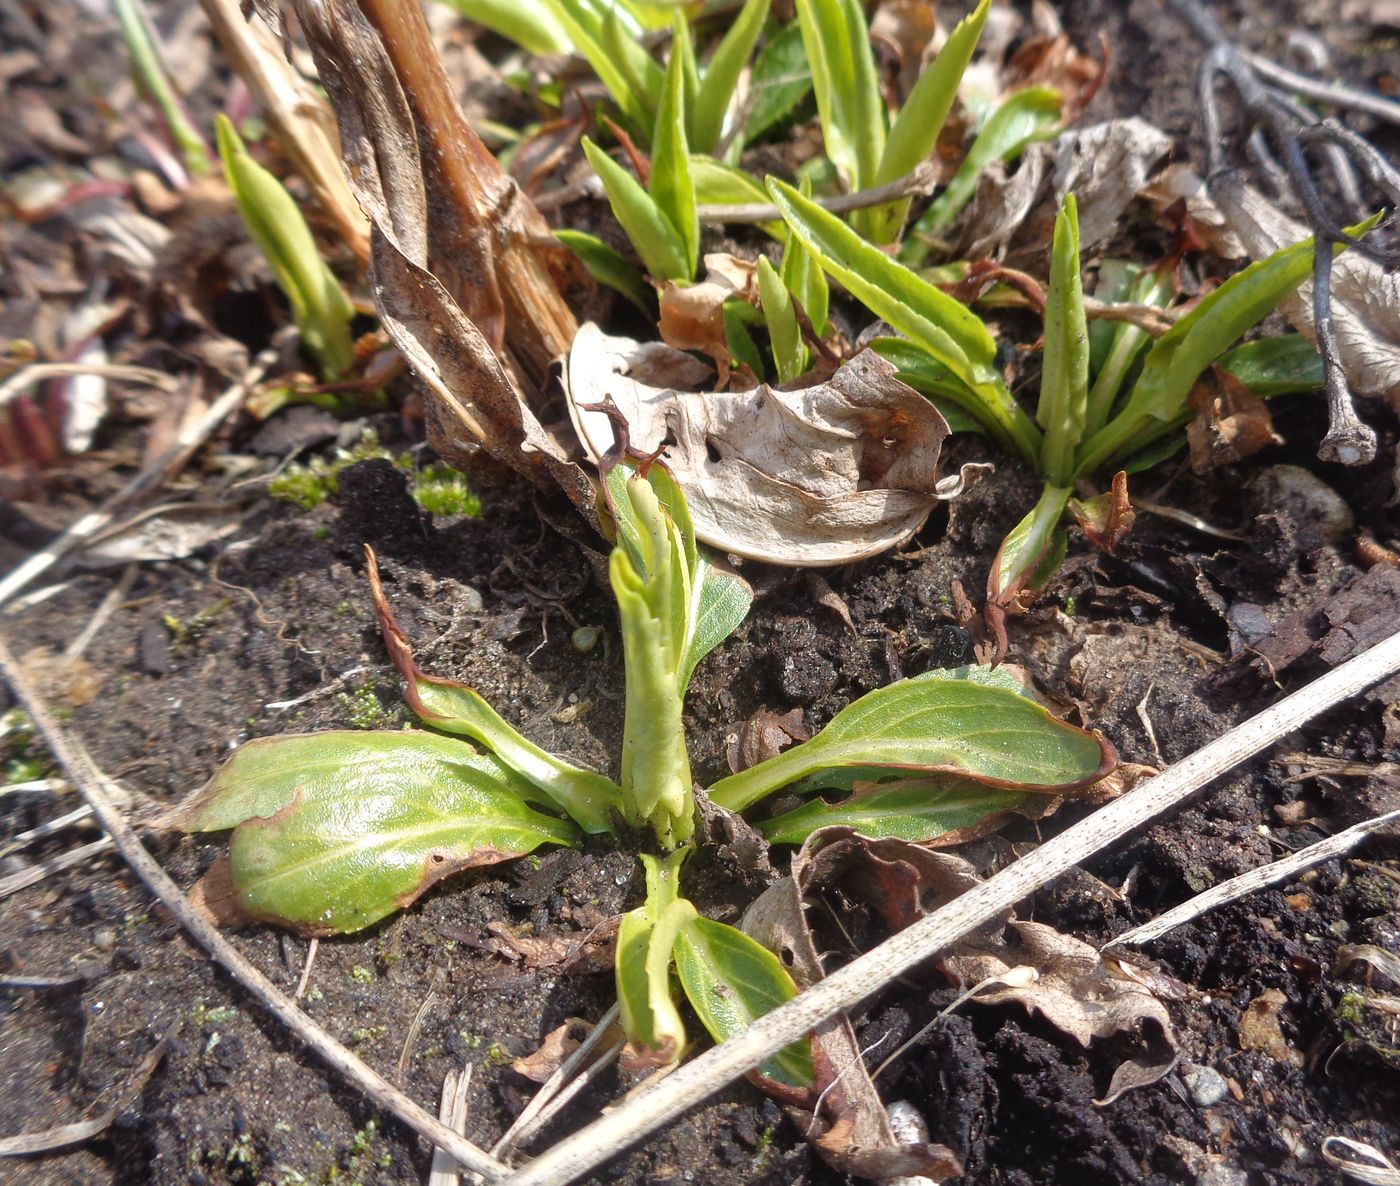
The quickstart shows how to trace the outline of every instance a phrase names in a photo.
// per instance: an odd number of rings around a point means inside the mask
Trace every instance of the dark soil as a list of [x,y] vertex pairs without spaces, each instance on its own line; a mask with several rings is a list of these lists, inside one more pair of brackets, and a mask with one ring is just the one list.
[[[147,802],[171,803],[203,783],[234,746],[252,737],[356,724],[395,728],[408,719],[372,619],[361,546],[378,549],[389,596],[427,671],[471,684],[536,743],[583,764],[610,770],[621,738],[621,645],[594,542],[567,506],[485,463],[468,477],[484,505],[479,518],[432,518],[418,512],[393,466],[369,461],[344,472],[338,496],[310,513],[257,499],[234,537],[184,560],[148,565],[85,653],[102,689],[66,719],[100,766]],[[1400,1043],[1391,1017],[1358,1004],[1365,972],[1339,963],[1340,946],[1371,943],[1400,955],[1396,836],[1224,909],[1155,942],[1144,953],[1185,988],[1171,1005],[1183,1066],[1158,1084],[1096,1106],[1124,1049],[1080,1046],[1017,1008],[959,1007],[880,1077],[885,1099],[909,1099],[966,1164],[968,1184],[1307,1183],[1328,1180],[1317,1147],[1334,1133],[1400,1152]],[[202,955],[115,858],[103,856],[0,901],[0,973],[86,974],[82,984],[51,990],[0,989],[0,1135],[43,1129],[97,1112],[161,1035],[170,1034],[165,1061],[103,1138],[67,1153],[0,1162],[2,1183],[405,1183],[425,1180],[430,1151],[301,1051]],[[1073,544],[1064,572],[1031,614],[1012,622],[1010,659],[1028,666],[1044,692],[1110,738],[1126,761],[1173,763],[1343,657],[1349,635],[1320,617],[1347,589],[1382,622],[1400,623],[1400,582],[1362,565],[1354,541],[1272,492],[1263,475],[1287,463],[1331,486],[1373,537],[1397,546],[1389,463],[1346,471],[1310,457],[1323,429],[1319,400],[1289,399],[1275,413],[1288,444],[1201,478],[1170,462],[1134,488],[1245,537],[1232,543],[1147,514],[1115,558]],[[575,936],[641,898],[633,853],[601,844],[451,878],[409,911],[358,936],[321,942],[304,1004],[317,1020],[431,1109],[447,1072],[474,1064],[467,1136],[489,1147],[534,1091],[509,1065],[569,1017],[598,1018],[613,1000],[611,974],[532,969],[491,949],[490,922],[530,936]],[[688,705],[695,775],[703,784],[725,771],[726,738],[757,709],[800,710],[817,727],[855,696],[899,677],[968,660],[971,639],[954,617],[954,582],[978,594],[997,543],[1034,498],[1029,477],[1001,456],[996,474],[933,519],[901,553],[824,574],[851,612],[849,627],[802,574],[746,566],[761,595],[747,624],[700,667]],[[1097,945],[1215,883],[1398,803],[1400,789],[1363,769],[1400,758],[1400,695],[1393,686],[1326,715],[1283,748],[1356,763],[1363,772],[1314,778],[1278,754],[1235,771],[1197,803],[1038,894],[1018,912]],[[595,1182],[830,1183],[838,1181],[771,1101],[740,1083],[612,1163]],[[1084,119],[1139,112],[1193,148],[1195,45],[1154,0],[1066,4],[1065,27],[1083,45],[1105,30],[1115,51],[1114,76]],[[112,588],[116,570],[76,571],[51,598],[7,613],[0,628],[14,650],[64,649]],[[958,995],[932,966],[902,981],[855,1020],[861,1045],[894,1049]],[[0,533],[19,553],[110,490],[121,475],[78,467],[46,500],[0,508]],[[1289,28],[1321,14],[1248,0],[1221,13],[1248,46],[1277,54]],[[300,977],[307,942],[257,927],[238,934],[240,949],[289,991]],[[1392,40],[1362,23],[1325,31],[1370,84],[1400,65]],[[189,886],[222,850],[221,839],[149,837],[171,874]],[[1281,1044],[1254,1050],[1240,1036],[1246,1008],[1268,990],[1280,991]],[[67,808],[37,795],[0,798],[0,837],[11,837]],[[754,895],[736,871],[714,864],[696,897],[720,917]],[[1021,852],[1088,810],[1071,804],[1050,820],[1007,828],[999,853]],[[607,1077],[535,1148],[581,1124],[625,1086]],[[1225,1098],[1199,1103],[1185,1084],[1199,1065],[1224,1075]],[[0,861],[0,876],[72,845],[63,836]],[[858,903],[834,902],[854,933],[879,939]],[[1398,442],[1394,418],[1373,408],[1388,460]],[[569,636],[583,624],[601,630],[600,645],[582,655]],[[115,424],[108,447],[131,450],[132,427]],[[955,445],[953,463],[986,455],[978,441]]]

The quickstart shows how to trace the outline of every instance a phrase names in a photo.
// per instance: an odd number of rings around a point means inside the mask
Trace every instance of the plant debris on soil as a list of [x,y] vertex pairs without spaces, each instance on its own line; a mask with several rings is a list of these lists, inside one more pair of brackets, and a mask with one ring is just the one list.
[[[198,788],[247,739],[328,728],[396,728],[410,724],[368,597],[362,548],[374,546],[396,614],[425,668],[473,687],[533,742],[578,764],[606,771],[623,735],[622,653],[602,541],[568,500],[478,452],[458,477],[426,447],[415,383],[397,378],[389,405],[302,406],[230,424],[161,494],[159,512],[0,608],[0,631],[141,823]],[[1320,1148],[1340,1136],[1400,1158],[1400,987],[1372,948],[1400,958],[1400,844],[1392,827],[1355,853],[1221,908],[1117,959],[1157,996],[1135,1026],[1063,1028],[1021,992],[956,1005],[969,966],[1007,967],[1018,948],[924,965],[849,1019],[871,1069],[915,1037],[875,1080],[883,1100],[911,1103],[977,1186],[1054,1183],[1267,1186],[1334,1180]],[[10,360],[76,358],[84,348],[180,377],[173,394],[127,379],[49,381],[24,404],[49,452],[0,467],[0,565],[9,570],[113,493],[235,380],[286,317],[226,198],[170,190],[149,158],[153,111],[137,101],[113,20],[101,4],[0,5],[4,223],[0,228],[0,342]],[[1111,556],[1075,538],[1061,573],[1010,630],[1010,657],[1070,719],[1103,732],[1126,762],[1165,767],[1400,626],[1395,415],[1378,399],[1363,405],[1381,440],[1376,462],[1349,468],[1316,460],[1328,417],[1320,394],[1271,400],[1276,444],[1204,473],[1179,456],[1132,481],[1150,506]],[[162,1039],[165,1057],[97,1139],[39,1156],[0,1159],[0,1185],[425,1182],[433,1150],[299,1047],[196,948],[114,855],[102,853],[0,898],[0,1138],[99,1115]],[[319,942],[300,1000],[310,1016],[433,1112],[446,1076],[472,1065],[466,1137],[490,1148],[536,1091],[535,1052],[572,1017],[596,1022],[616,1000],[609,953],[588,946],[643,893],[634,852],[593,838],[579,847],[456,875],[369,931]],[[693,769],[702,786],[731,771],[731,754],[764,754],[815,731],[858,695],[909,675],[974,661],[964,590],[983,590],[996,547],[1038,495],[1036,479],[980,436],[958,433],[945,442],[943,468],[996,463],[896,550],[816,574],[740,561],[758,596],[745,625],[699,665],[685,708]],[[1206,796],[1033,895],[1016,917],[1088,952],[1212,885],[1400,804],[1400,681],[1393,678],[1218,782]],[[608,1165],[591,1182],[844,1183],[778,1104],[741,1080]],[[1068,0],[1057,6],[1070,45],[1112,47],[1109,74],[1079,123],[1139,116],[1173,139],[1175,161],[1203,165],[1195,82],[1201,48],[1158,0]],[[1394,13],[1360,4],[1240,0],[1213,6],[1238,45],[1281,60],[1291,44],[1324,45],[1336,76],[1393,95],[1400,73]],[[0,881],[98,836],[82,822],[31,842],[15,838],[77,807],[46,752],[11,700],[0,702]],[[153,5],[196,123],[243,102],[194,5]],[[707,916],[733,923],[786,865],[787,847],[760,861],[738,841],[693,858],[687,884]],[[442,9],[432,17],[473,114],[509,124],[521,102],[488,66],[509,48]],[[841,881],[810,898],[807,917],[828,970],[889,935],[889,914]],[[997,869],[1092,809],[1071,799],[1052,820],[1019,819],[959,850],[981,870]],[[238,948],[289,993],[302,981],[309,943],[265,926],[237,932]],[[148,831],[145,840],[181,886],[192,886],[224,850],[222,840]],[[537,1153],[633,1086],[613,1067],[530,1144]],[[1096,252],[1160,260],[1163,232],[1137,204]],[[66,403],[90,396],[104,404],[95,437],[73,446],[42,433]],[[1109,1100],[1116,1077],[1131,1060],[1164,1064],[1162,1034],[1175,1038],[1175,1068]],[[606,330],[641,337],[651,329],[594,294]],[[1393,160],[1397,129],[1364,125]],[[576,217],[606,223],[604,202]]]

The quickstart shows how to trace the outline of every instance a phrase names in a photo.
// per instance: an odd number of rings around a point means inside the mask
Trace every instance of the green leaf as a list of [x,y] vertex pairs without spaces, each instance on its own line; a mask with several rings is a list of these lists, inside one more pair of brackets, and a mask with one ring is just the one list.
[[877,316],[924,349],[933,361],[947,368],[969,391],[969,407],[1000,442],[1033,464],[1039,461],[1041,433],[1012,397],[994,368],[996,342],[985,325],[973,312],[861,238],[842,221],[779,180],[769,178],[769,193],[791,230],[826,271]]
[[653,1065],[672,1065],[678,1060],[685,1043],[684,1027],[673,1000],[670,971],[673,949],[679,932],[697,914],[692,904],[679,896],[679,868],[691,850],[682,848],[664,859],[641,855],[648,887],[645,905],[624,915],[620,923],[615,958],[615,975],[622,1026],[634,1048],[631,1056]]
[[[675,940],[674,958],[683,989],[697,1016],[716,1040],[721,1042],[745,1031],[755,1020],[795,997],[798,989],[776,956],[738,929],[696,915],[682,927]],[[758,1067],[762,1074],[793,1087],[810,1087],[814,1076],[809,1042],[805,1040],[788,1046]]]
[[850,190],[859,190],[873,184],[886,139],[885,108],[879,89],[869,32],[860,0],[796,0],[796,11],[811,72],[827,157],[834,163]]
[[1098,737],[1055,720],[1044,708],[1007,689],[967,679],[907,679],[868,694],[843,709],[815,737],[749,769],[720,780],[709,789],[710,800],[729,810],[740,811],[779,789],[820,772],[851,766],[958,773],[1007,787],[1069,788],[1099,778],[1112,758]]
[[[1185,421],[1189,393],[1202,372],[1245,332],[1271,312],[1309,276],[1313,262],[1313,241],[1309,239],[1278,251],[1235,274],[1210,293],[1154,344],[1145,357],[1141,372],[1122,410],[1081,448],[1076,472],[1084,476],[1148,445]],[[1349,231],[1354,235],[1363,234],[1376,223],[1374,218]]]
[[[666,279],[692,279],[698,263],[700,234],[696,206],[696,194],[689,168],[689,152],[685,130],[684,54],[673,52],[667,72],[654,127],[649,192],[659,211],[670,224],[684,251],[687,267],[684,277],[671,276]],[[676,18],[683,26],[684,17]]]
[[808,363],[808,350],[803,341],[790,294],[780,275],[766,257],[760,256],[757,265],[757,281],[762,311],[769,333],[773,356],[780,383],[790,383],[806,371]]
[[747,366],[761,383],[767,379],[768,369],[748,327],[752,318],[761,319],[761,314],[745,300],[730,298],[723,303],[721,311],[725,328],[726,344],[733,363]]
[[514,42],[531,53],[539,55],[564,54],[572,50],[568,32],[548,3],[537,0],[445,0],[450,6],[469,19]]
[[287,298],[304,346],[317,360],[323,377],[329,380],[343,376],[353,364],[353,343],[349,325],[356,312],[336,277],[321,258],[313,234],[295,201],[275,176],[251,159],[231,122],[221,114],[216,121],[216,136],[227,182],[250,235],[268,261],[278,284]]
[[588,138],[584,137],[582,143],[585,154],[600,177],[613,212],[652,277],[657,280],[689,281],[693,275],[686,246],[658,205],[636,180]]
[[[784,247],[781,270],[783,283],[796,300],[807,317],[813,332],[818,339],[825,339],[828,330],[830,291],[825,271],[800,239],[787,233],[785,224],[779,224],[783,229]],[[811,179],[803,178],[800,190],[801,196],[811,199]]]
[[925,239],[938,237],[951,225],[973,194],[981,171],[994,160],[1009,160],[1019,153],[1028,142],[1044,134],[1060,122],[1062,106],[1060,92],[1046,87],[1028,87],[1013,94],[991,114],[950,183],[919,219],[900,253],[900,258],[910,264],[921,264],[929,252]]
[[202,792],[189,816],[190,830],[214,830],[237,824],[228,863],[237,907],[249,916],[288,924],[314,934],[357,931],[408,905],[433,883],[458,870],[523,855],[546,843],[571,844],[577,834],[568,823],[532,810],[521,800],[513,778],[502,779],[464,743],[422,732],[335,732],[255,741],[238,750]]
[[1220,358],[1218,365],[1263,398],[1314,391],[1324,386],[1325,376],[1321,358],[1313,344],[1300,334],[1286,334],[1246,343],[1231,350]]
[[[747,173],[708,156],[692,155],[690,159],[690,169],[698,203],[704,205],[770,204],[770,198],[766,190]],[[780,242],[786,242],[788,238],[786,226],[780,219],[756,224],[764,232]]]
[[[1091,369],[1095,371],[1095,379],[1089,394],[1085,422],[1085,437],[1098,432],[1108,420],[1124,381],[1150,341],[1147,331],[1130,323],[1111,324],[1100,321],[1093,330],[1101,330],[1100,345],[1095,345],[1091,329]],[[1125,291],[1115,293],[1112,272],[1107,292],[1094,294],[1101,300],[1124,300],[1166,308],[1176,297],[1176,288],[1171,267],[1151,269],[1140,269],[1130,278]],[[1092,356],[1093,349],[1102,349],[1102,359],[1096,365]],[[1101,265],[1099,289],[1104,289],[1104,266]]]
[[719,568],[701,551],[693,584],[701,590],[693,611],[693,620],[685,653],[678,675],[682,689],[687,688],[695,668],[702,659],[734,632],[747,616],[753,602],[753,591],[748,582],[731,570]]
[[955,832],[978,827],[991,818],[1016,809],[1026,801],[1028,793],[990,786],[972,780],[947,777],[935,779],[901,779],[867,787],[834,804],[817,799],[776,817],[758,822],[758,828],[771,843],[802,844],[816,829],[835,825],[848,826],[871,838],[895,837],[918,843],[929,842]]
[[691,117],[692,147],[700,153],[712,153],[721,139],[724,121],[741,74],[750,57],[768,15],[771,0],[746,0],[738,15],[732,22],[710,59],[702,80]]
[[1050,278],[1044,320],[1044,349],[1040,391],[1036,419],[1045,434],[1042,450],[1042,469],[1049,484],[1068,487],[1074,480],[1075,451],[1083,436],[1088,401],[1089,349],[1080,268],[1077,204],[1073,194],[1067,194],[1057,215],[1052,243]]
[[641,271],[598,237],[587,232],[560,228],[554,232],[556,238],[577,255],[590,275],[599,283],[620,293],[633,303],[644,316],[656,317],[656,292],[646,283]]
[[[909,173],[929,158],[955,99],[959,84],[980,38],[990,7],[990,0],[981,0],[976,9],[956,26],[933,62],[920,76],[890,130],[873,183],[877,186],[895,181]],[[900,234],[910,205],[909,198],[878,209],[871,220],[872,241],[882,244],[895,241]]]
[[743,137],[745,143],[752,143],[791,114],[812,90],[813,80],[803,44],[802,33],[799,23],[795,21],[786,26],[770,39],[756,58],[750,80],[750,111],[745,125]]
[[1060,524],[1072,490],[1046,483],[1037,504],[1004,539],[993,561],[988,578],[988,605],[1010,608],[1023,591],[1039,589],[1054,571],[1063,557],[1066,540]]
[[606,30],[607,22],[593,7],[582,0],[543,0],[566,31],[571,44],[588,62],[608,90],[619,109],[634,128],[649,132],[662,85],[662,71],[636,39],[628,36],[610,7],[608,11],[616,26],[611,35],[617,43],[612,43]]

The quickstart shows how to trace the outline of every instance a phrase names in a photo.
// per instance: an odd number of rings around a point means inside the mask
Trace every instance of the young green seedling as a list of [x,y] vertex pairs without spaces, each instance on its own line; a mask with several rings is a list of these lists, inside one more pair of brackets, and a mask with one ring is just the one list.
[[[752,600],[748,586],[698,547],[683,495],[662,464],[648,459],[609,466],[602,482],[616,540],[608,568],[623,635],[626,711],[619,783],[544,752],[502,719],[470,687],[422,673],[388,607],[371,554],[368,571],[386,646],[404,680],[409,707],[432,731],[342,731],[260,740],[243,747],[177,814],[176,823],[193,831],[235,829],[223,873],[233,917],[275,920],[310,934],[354,932],[408,905],[430,886],[456,870],[517,857],[545,844],[572,844],[580,835],[648,829],[668,856],[645,857],[646,901],[621,920],[615,976],[633,1063],[670,1064],[687,1044],[672,974],[705,1028],[721,1041],[797,991],[779,960],[738,929],[704,918],[680,889],[680,869],[700,836],[682,715],[685,692],[697,663],[741,624]],[[1116,759],[1103,739],[1054,719],[1006,672],[967,669],[904,680],[854,701],[809,741],[752,768],[712,783],[710,797],[719,807],[742,811],[786,787],[803,804],[759,825],[777,840],[798,843],[818,827],[847,822],[868,835],[944,841],[982,828],[1035,795],[1072,793],[1105,775]],[[760,1067],[759,1080],[769,1091],[801,1094],[812,1081],[811,1054],[801,1042]]]
[[222,114],[217,117],[217,140],[225,176],[250,236],[263,253],[287,299],[304,346],[317,361],[323,378],[329,381],[344,376],[353,363],[353,341],[349,326],[356,312],[333,272],[320,256],[315,240],[297,203],[276,177],[252,159],[230,121]]

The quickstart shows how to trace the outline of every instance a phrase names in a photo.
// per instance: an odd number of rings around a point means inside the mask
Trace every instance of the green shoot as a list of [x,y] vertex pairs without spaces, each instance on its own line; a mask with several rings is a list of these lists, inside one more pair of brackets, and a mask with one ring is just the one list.
[[304,346],[317,361],[323,378],[329,381],[343,376],[353,364],[353,342],[350,329],[355,310],[335,275],[320,256],[315,240],[298,205],[276,177],[251,158],[230,121],[220,114],[217,124],[217,140],[226,178],[248,232],[266,258],[290,306]]
[[210,174],[212,163],[209,147],[193,124],[166,71],[157,37],[140,0],[112,0],[113,8],[139,84],[161,112],[175,144],[182,156],[186,170],[193,178]]
[[559,19],[553,6],[545,0],[443,0],[469,19],[514,42],[532,54],[545,55],[567,54],[572,47],[567,27]]

